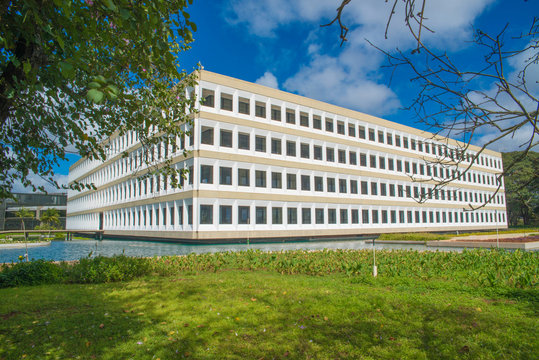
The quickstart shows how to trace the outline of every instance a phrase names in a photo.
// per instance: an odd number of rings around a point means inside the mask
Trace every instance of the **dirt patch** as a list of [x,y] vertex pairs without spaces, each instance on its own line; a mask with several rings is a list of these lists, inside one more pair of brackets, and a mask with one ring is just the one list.
[[[508,238],[500,238],[499,241],[501,243],[522,243],[535,242],[539,241],[539,235],[535,235],[531,236],[520,237]],[[496,237],[489,239],[454,239],[454,241],[459,242],[496,242]]]

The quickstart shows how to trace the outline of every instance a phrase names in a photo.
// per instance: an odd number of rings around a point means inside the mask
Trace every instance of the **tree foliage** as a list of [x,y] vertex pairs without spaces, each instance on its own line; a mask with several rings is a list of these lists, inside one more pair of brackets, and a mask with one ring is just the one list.
[[[69,151],[91,159],[104,160],[111,155],[105,141],[112,136],[134,132],[144,148],[148,149],[167,138],[175,138],[182,133],[181,124],[189,121],[189,114],[193,113],[194,101],[187,94],[196,81],[194,73],[190,75],[179,67],[177,60],[179,53],[188,49],[196,27],[186,10],[188,0],[154,0],[147,2],[128,0],[14,0],[0,0],[0,198],[9,196],[14,183],[20,181],[23,185],[36,187],[30,182],[33,173],[58,186],[54,179],[54,167],[66,158]],[[83,185],[76,183],[71,187],[81,189]]]
[[515,226],[521,224],[528,225],[537,224],[539,220],[539,153],[535,152],[529,152],[527,157],[522,158],[522,152],[512,152],[503,154],[504,163],[516,163],[505,175],[505,184],[508,219],[511,225]]

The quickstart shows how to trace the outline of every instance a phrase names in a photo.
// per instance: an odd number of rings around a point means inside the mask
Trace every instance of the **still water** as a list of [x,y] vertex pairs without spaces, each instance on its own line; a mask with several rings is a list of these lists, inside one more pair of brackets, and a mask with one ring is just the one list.
[[[203,245],[190,245],[174,243],[142,241],[104,240],[100,241],[88,240],[78,240],[73,241],[53,241],[50,245],[37,247],[28,247],[28,253],[29,259],[61,260],[77,260],[90,255],[94,257],[99,255],[110,256],[122,254],[135,257],[145,257],[171,255],[183,255],[193,253],[203,253],[233,251],[242,251],[250,249],[256,249],[264,251],[307,250],[338,249],[372,249],[372,243],[359,240],[313,242],[279,243],[243,244]],[[427,247],[423,245],[393,244],[375,244],[375,249],[403,249],[439,251],[460,251],[463,249],[455,248]],[[25,248],[11,249],[0,249],[0,263],[11,262],[17,262],[20,255],[24,255]]]

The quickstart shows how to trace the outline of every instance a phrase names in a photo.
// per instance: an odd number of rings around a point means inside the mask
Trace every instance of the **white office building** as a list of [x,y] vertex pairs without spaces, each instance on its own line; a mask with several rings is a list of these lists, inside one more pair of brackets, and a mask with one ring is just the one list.
[[[168,145],[156,150],[156,158],[172,156],[174,166],[191,170],[181,189],[171,187],[168,179],[157,177],[142,180],[137,176],[144,172],[136,161],[142,149],[133,133],[111,139],[113,155],[104,163],[83,158],[70,168],[69,180],[96,184],[97,190],[70,191],[68,195],[67,228],[73,230],[103,230],[105,235],[173,239],[192,242],[213,242],[286,238],[342,237],[387,232],[446,231],[502,228],[507,226],[503,183],[498,193],[497,175],[502,172],[501,154],[487,149],[475,157],[480,148],[470,146],[464,154],[456,141],[435,136],[431,133],[304,97],[202,70],[194,95],[205,99],[194,119],[192,136],[177,139],[177,145],[190,151],[184,156],[182,148],[174,154]],[[434,189],[436,181],[456,175],[460,177],[443,187]],[[474,211],[464,210],[484,204],[488,204]],[[130,153],[128,157],[120,156],[123,151]],[[458,163],[451,159],[465,158]]]

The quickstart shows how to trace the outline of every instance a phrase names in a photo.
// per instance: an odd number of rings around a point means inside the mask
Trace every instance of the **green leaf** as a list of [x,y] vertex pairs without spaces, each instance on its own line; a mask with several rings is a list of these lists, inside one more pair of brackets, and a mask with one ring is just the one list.
[[101,88],[101,84],[100,84],[96,82],[93,81],[88,84],[89,89],[90,88],[93,89],[97,89]]
[[75,75],[75,71],[73,67],[74,66],[69,63],[65,62],[60,62],[59,64],[61,72],[63,77],[67,79],[72,79],[74,76]]
[[28,75],[32,69],[32,67],[29,61],[25,61],[23,64],[23,70],[26,75]]
[[114,12],[117,12],[118,10],[113,1],[111,0],[104,0],[104,3],[106,7],[110,10]]
[[90,89],[87,94],[87,98],[88,100],[97,104],[98,104],[102,101],[104,96],[103,92],[100,91],[96,89]]

